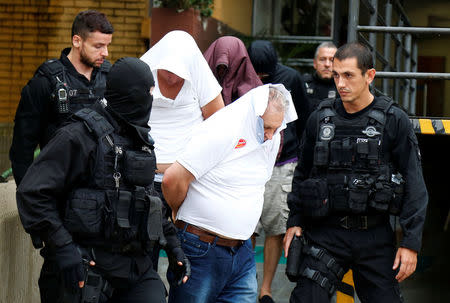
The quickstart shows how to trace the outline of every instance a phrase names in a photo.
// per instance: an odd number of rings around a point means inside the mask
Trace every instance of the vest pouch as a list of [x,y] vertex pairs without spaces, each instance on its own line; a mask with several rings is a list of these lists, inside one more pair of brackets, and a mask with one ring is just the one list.
[[315,146],[314,149],[314,165],[319,166],[324,166],[328,164],[329,156],[329,151],[328,142],[326,141],[318,141]]
[[368,139],[362,138],[357,138],[356,147],[356,152],[358,156],[359,159],[367,159],[369,152],[369,144]]
[[338,174],[329,174],[327,177],[329,196],[330,202],[332,206],[333,211],[338,212],[345,212],[349,210],[348,203],[348,191],[347,187],[348,179],[346,175]]
[[404,192],[405,182],[399,174],[395,175],[392,175],[392,177],[391,182],[392,180],[393,194],[392,199],[390,204],[388,212],[393,215],[399,215],[402,209],[403,203]]
[[350,167],[351,167],[353,158],[353,144],[351,143],[349,138],[345,138],[342,142],[341,159],[341,166],[345,168]]
[[105,195],[103,191],[82,188],[74,191],[70,194],[68,201],[66,205],[65,213],[63,222],[66,229],[72,234],[87,238],[94,238],[102,236],[103,228],[103,210],[105,203]]
[[130,225],[130,213],[133,194],[128,191],[120,190],[118,194],[116,190],[107,190],[107,196],[108,200],[105,215],[105,238],[112,241],[115,244],[123,245],[124,244],[135,238],[136,230]]
[[152,184],[154,178],[156,165],[156,159],[153,151],[133,151],[127,150],[124,154],[124,168],[123,175],[126,180],[131,184],[138,186],[147,186]]
[[351,178],[350,177],[350,181],[348,185],[349,192],[348,199],[348,203],[349,207],[352,212],[357,214],[366,212],[368,204],[369,196],[371,192],[372,183],[367,177],[363,176],[355,176]]
[[330,166],[339,167],[341,162],[342,148],[342,141],[336,140],[330,142]]
[[380,176],[374,185],[374,191],[373,198],[369,201],[369,206],[379,212],[387,213],[389,206],[393,196],[393,188],[391,182],[387,180],[382,176]]
[[146,234],[152,247],[157,240],[161,246],[165,246],[166,242],[163,233],[162,222],[163,224],[162,204],[162,200],[158,196],[148,195],[146,197],[149,202],[149,207],[147,223],[146,228]]
[[325,179],[319,179],[312,178],[304,180],[300,185],[299,190],[300,202],[301,208],[307,216],[316,217],[323,217],[328,215],[330,210],[328,195],[327,183]]

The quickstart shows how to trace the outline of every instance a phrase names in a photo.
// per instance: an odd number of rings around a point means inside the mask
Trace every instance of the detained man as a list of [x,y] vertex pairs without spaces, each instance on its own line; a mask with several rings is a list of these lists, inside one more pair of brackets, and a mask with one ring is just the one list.
[[174,164],[166,170],[162,184],[163,193],[172,210],[182,247],[192,264],[192,274],[187,283],[170,289],[169,302],[190,302],[194,303],[217,302],[256,302],[257,292],[256,267],[250,238],[258,222],[262,209],[265,183],[270,179],[280,144],[280,132],[286,124],[298,118],[290,94],[281,84],[273,85],[268,84],[254,89],[223,109],[217,112],[197,127],[195,135]]

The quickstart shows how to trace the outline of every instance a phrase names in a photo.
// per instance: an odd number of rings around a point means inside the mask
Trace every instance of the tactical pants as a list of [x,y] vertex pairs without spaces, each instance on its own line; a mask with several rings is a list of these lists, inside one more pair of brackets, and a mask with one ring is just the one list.
[[[163,219],[166,220],[170,218],[171,216],[171,209],[164,198],[162,191],[161,184],[160,182],[154,182],[154,187],[157,192],[159,195],[163,203]],[[153,266],[153,268],[157,273],[158,269],[159,255],[162,247],[158,244],[160,243],[155,243],[155,244],[152,251],[151,259]]]
[[[395,277],[397,271],[392,270],[396,252],[394,232],[388,223],[363,230],[359,229],[345,229],[337,226],[317,225],[305,230],[304,234],[309,243],[316,247],[326,249],[346,271],[352,269],[356,292],[362,303],[377,302],[387,302],[392,303],[403,302],[398,283]],[[329,303],[332,296],[317,283],[303,276],[298,282],[291,294],[290,303]],[[309,255],[305,255],[301,271],[306,267],[316,270],[333,282],[337,280],[336,276],[327,269],[326,265]]]
[[[162,281],[156,272],[150,267],[145,273],[139,276],[135,271],[131,271],[127,279],[122,278],[108,279],[114,290],[111,298],[108,299],[103,293],[100,297],[99,303],[166,303],[166,290]],[[77,303],[78,299],[71,300],[69,296],[63,294],[64,291],[62,281],[60,278],[59,270],[55,262],[50,260],[45,260],[41,272],[39,280],[40,295],[42,303]]]

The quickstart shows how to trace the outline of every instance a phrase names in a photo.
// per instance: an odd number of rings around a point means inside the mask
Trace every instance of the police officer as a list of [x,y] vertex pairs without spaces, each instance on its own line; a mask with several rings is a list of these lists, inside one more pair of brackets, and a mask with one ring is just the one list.
[[67,48],[62,51],[60,58],[47,61],[38,68],[34,76],[22,90],[21,97],[16,113],[14,131],[10,155],[14,177],[18,186],[33,160],[33,153],[39,143],[41,149],[46,145],[56,130],[69,115],[84,107],[92,105],[95,101],[103,97],[106,77],[111,65],[105,59],[108,55],[108,46],[111,42],[113,30],[112,26],[104,14],[93,10],[89,10],[78,13],[72,25],[72,48]]
[[[402,302],[398,284],[414,272],[417,264],[417,254],[420,249],[428,197],[422,174],[418,143],[407,115],[393,104],[392,100],[386,97],[376,97],[370,93],[369,86],[375,76],[371,52],[364,46],[357,43],[350,43],[339,48],[334,56],[333,76],[341,98],[323,101],[311,115],[308,121],[302,143],[300,160],[294,174],[292,192],[287,196],[290,210],[284,244],[287,252],[294,235],[303,235],[307,243],[302,250],[301,263],[297,285],[291,295],[291,302],[328,302],[336,288],[347,292],[349,288],[340,283],[344,273],[352,269],[357,294],[362,302]],[[398,215],[403,232],[400,248],[396,249],[394,233],[389,222],[389,214]]]
[[17,195],[18,209],[24,228],[28,233],[38,235],[46,245],[41,251],[44,261],[39,282],[42,302],[96,302],[95,297],[103,302],[165,302],[165,288],[157,273],[153,270],[150,256],[152,248],[156,242],[164,246],[170,257],[170,266],[176,277],[175,283],[185,282],[190,274],[189,264],[182,251],[173,224],[162,218],[161,201],[154,190],[153,183],[156,161],[153,149],[153,141],[149,134],[148,121],[152,103],[151,89],[154,81],[148,65],[137,58],[121,58],[113,65],[107,77],[105,99],[75,113],[71,123],[59,129],[53,138],[30,167],[18,188]]
[[337,97],[337,91],[332,76],[332,71],[333,57],[337,48],[332,42],[322,42],[317,48],[313,60],[313,64],[315,71],[313,74],[306,74],[302,77],[305,83],[306,96],[307,94],[310,109],[310,113],[315,110],[321,101],[327,98],[333,98]]

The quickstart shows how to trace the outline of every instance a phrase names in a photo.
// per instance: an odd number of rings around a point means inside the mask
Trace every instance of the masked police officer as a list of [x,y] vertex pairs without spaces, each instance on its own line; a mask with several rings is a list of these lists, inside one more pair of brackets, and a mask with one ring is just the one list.
[[[414,272],[417,264],[417,253],[420,249],[428,197],[422,174],[418,143],[407,115],[386,97],[376,97],[370,93],[369,86],[375,76],[371,52],[364,46],[357,43],[350,43],[339,48],[334,56],[333,75],[340,98],[322,102],[308,120],[301,148],[301,157],[295,172],[292,191],[287,198],[290,211],[284,243],[287,252],[294,235],[304,235],[306,243],[301,251],[297,285],[291,295],[291,302],[328,302],[336,289],[347,289],[340,282],[345,272],[352,268],[357,295],[362,302],[402,302],[398,284]],[[394,233],[389,222],[389,214],[398,215],[403,234],[400,247],[396,250]]]
[[337,98],[337,91],[332,76],[332,69],[333,57],[337,48],[332,42],[323,42],[317,47],[313,61],[313,66],[316,71],[312,74],[305,74],[303,77],[307,97],[310,109],[310,113],[315,110],[321,101],[327,98]]
[[105,99],[75,113],[71,123],[59,129],[53,138],[30,167],[18,188],[17,195],[18,209],[24,228],[28,233],[38,235],[46,245],[41,251],[44,261],[39,282],[42,302],[99,302],[111,302],[165,302],[165,288],[157,273],[153,270],[150,257],[153,245],[158,242],[164,246],[170,257],[170,265],[176,276],[176,283],[185,282],[190,273],[189,264],[182,251],[173,225],[162,218],[161,201],[154,190],[153,183],[156,161],[153,149],[153,141],[149,134],[148,121],[152,103],[151,89],[154,85],[154,80],[147,64],[136,58],[121,58],[113,65],[107,77]]
[[14,177],[18,186],[33,160],[33,153],[39,143],[41,149],[46,145],[56,130],[67,117],[78,110],[91,105],[97,100],[102,98],[104,93],[106,77],[111,65],[105,59],[108,55],[108,46],[111,42],[113,30],[112,26],[104,14],[93,10],[89,10],[78,13],[72,25],[72,48],[67,48],[62,51],[60,58],[47,61],[38,68],[34,76],[22,90],[21,97],[16,114],[13,138],[10,155]]

